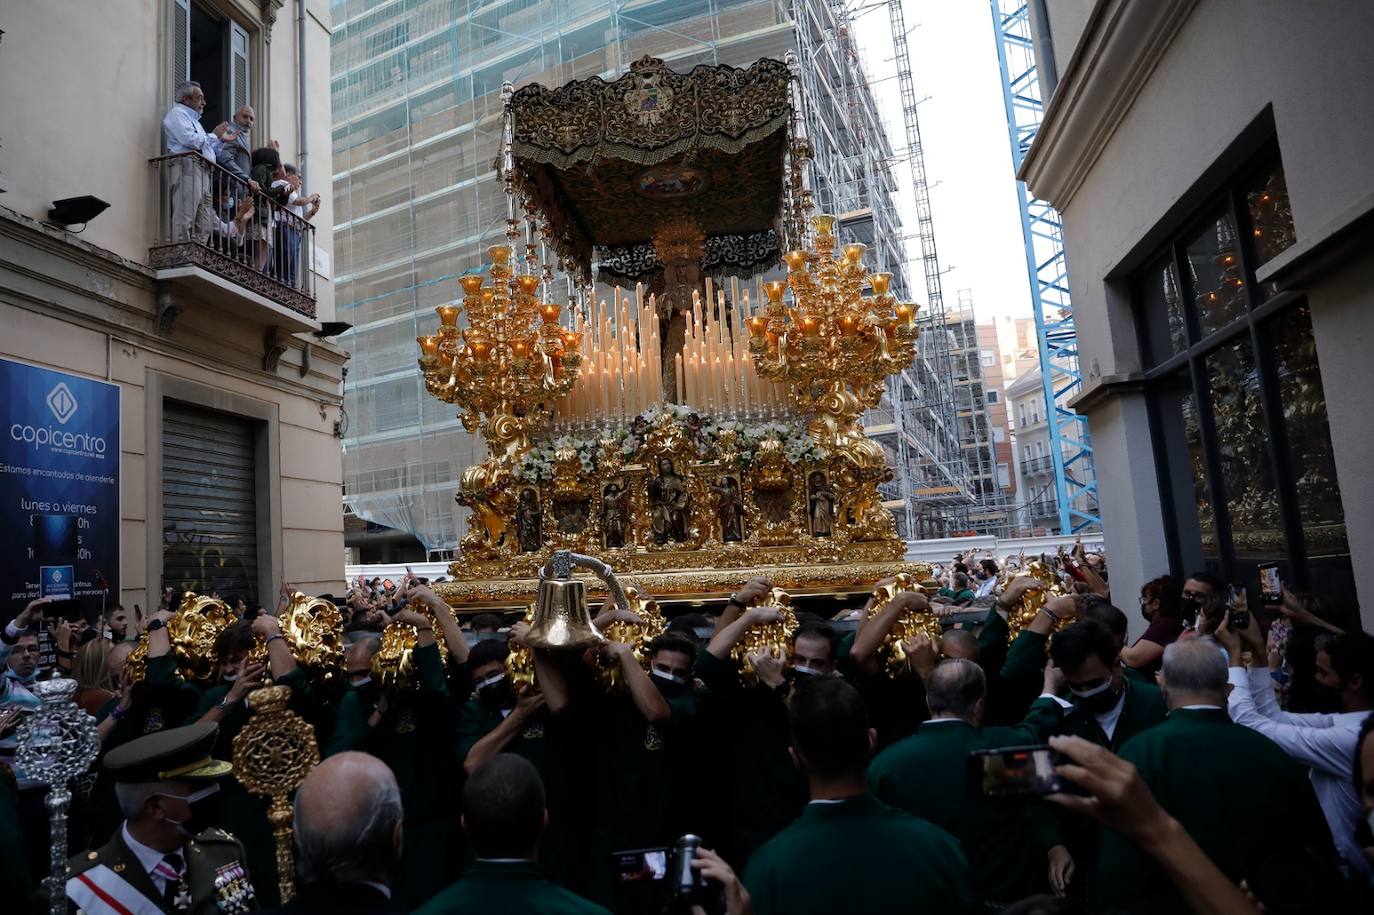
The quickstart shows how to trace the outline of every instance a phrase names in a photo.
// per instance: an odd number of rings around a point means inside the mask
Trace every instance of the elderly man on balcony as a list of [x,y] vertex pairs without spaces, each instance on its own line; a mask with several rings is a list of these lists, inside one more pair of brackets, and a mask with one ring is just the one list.
[[228,228],[215,216],[212,203],[213,167],[219,151],[219,139],[228,127],[227,123],[221,123],[208,135],[202,126],[199,118],[205,107],[205,96],[198,82],[188,81],[178,85],[176,91],[177,101],[164,118],[162,126],[167,149],[170,154],[198,153],[204,162],[188,157],[172,161],[169,175],[171,199],[171,241],[178,242],[192,240],[194,227],[194,240],[204,240],[211,232],[218,231],[228,234]]

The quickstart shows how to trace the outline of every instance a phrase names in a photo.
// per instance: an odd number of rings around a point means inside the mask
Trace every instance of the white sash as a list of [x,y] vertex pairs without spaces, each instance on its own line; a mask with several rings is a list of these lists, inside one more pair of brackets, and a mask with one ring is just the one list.
[[69,879],[65,889],[67,897],[86,915],[162,915],[163,911],[161,904],[150,899],[104,864],[99,864]]

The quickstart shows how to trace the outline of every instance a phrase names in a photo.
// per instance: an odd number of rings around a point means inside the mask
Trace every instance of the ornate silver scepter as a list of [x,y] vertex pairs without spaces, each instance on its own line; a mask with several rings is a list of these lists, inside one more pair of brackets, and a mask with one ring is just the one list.
[[61,678],[35,682],[30,689],[43,703],[20,727],[17,733],[16,763],[26,776],[50,787],[46,800],[50,818],[50,876],[47,880],[51,915],[63,915],[67,910],[65,883],[67,855],[67,809],[73,796],[69,788],[70,780],[86,772],[99,753],[100,746],[95,719],[72,701],[79,684],[73,679]]

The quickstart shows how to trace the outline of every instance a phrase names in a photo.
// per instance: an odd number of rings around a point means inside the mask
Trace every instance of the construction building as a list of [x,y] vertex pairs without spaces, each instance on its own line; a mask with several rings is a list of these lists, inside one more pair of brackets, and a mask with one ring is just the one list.
[[[883,128],[842,4],[820,0],[516,0],[493,2],[336,0],[333,6],[332,87],[334,128],[335,274],[339,316],[354,327],[341,341],[353,354],[345,393],[344,467],[348,541],[357,560],[396,560],[414,553],[442,556],[452,550],[465,531],[454,498],[463,468],[483,458],[486,446],[463,430],[450,407],[426,395],[415,362],[415,338],[433,325],[433,307],[462,300],[459,274],[482,265],[487,246],[503,239],[506,199],[493,168],[501,132],[503,83],[556,85],[597,75],[614,79],[646,55],[682,72],[702,63],[746,66],[758,59],[795,53],[802,67],[818,209],[839,216],[841,239],[867,243],[869,265],[892,272],[894,293],[925,304],[922,312],[941,323],[943,314],[910,69],[899,2],[888,7],[901,38],[898,49],[909,164],[916,178],[925,284],[908,274],[903,229],[897,218],[894,150]],[[943,536],[967,525],[968,509],[976,502],[960,449],[946,335],[928,335],[915,366],[890,381],[888,399],[864,424],[888,451],[895,478],[883,491],[904,536]]]
[[[967,471],[971,498],[951,514],[957,526],[951,533],[971,533],[1006,536],[1008,491],[1013,486],[1008,460],[999,461],[989,409],[992,404],[1001,407],[1001,392],[988,390],[983,355],[985,349],[973,309],[970,290],[959,290],[957,307],[944,312],[942,322],[933,314],[921,319],[922,335],[935,345],[935,338],[943,338],[939,344],[947,350],[953,388],[957,439],[962,465]],[[1006,439],[1004,409],[1002,415],[1002,438]]]

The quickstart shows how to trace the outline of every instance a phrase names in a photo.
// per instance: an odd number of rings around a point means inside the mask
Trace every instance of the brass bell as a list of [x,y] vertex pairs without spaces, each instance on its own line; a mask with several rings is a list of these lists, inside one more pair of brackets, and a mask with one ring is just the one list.
[[557,650],[584,648],[605,643],[605,639],[593,624],[587,605],[585,583],[572,577],[573,564],[586,557],[560,550],[556,552],[542,570],[530,631],[526,638],[527,644],[533,648]]

